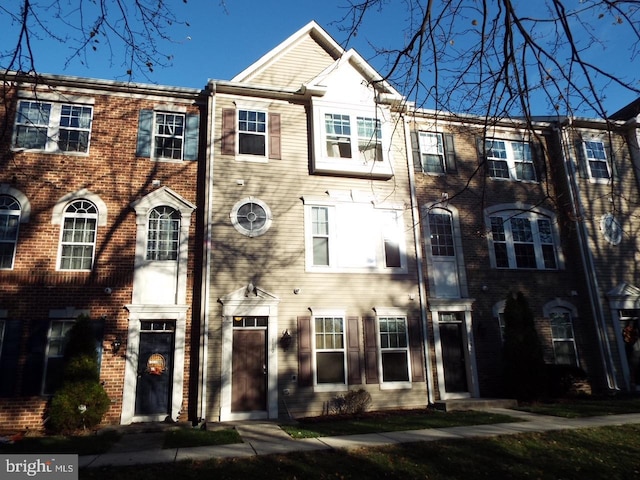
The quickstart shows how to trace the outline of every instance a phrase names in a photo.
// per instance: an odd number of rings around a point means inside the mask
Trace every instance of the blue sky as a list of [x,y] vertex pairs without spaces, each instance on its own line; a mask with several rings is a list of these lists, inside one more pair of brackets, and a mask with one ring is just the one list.
[[[190,26],[175,25],[170,32],[174,42],[162,45],[162,50],[173,55],[172,68],[156,68],[147,78],[136,76],[136,82],[202,88],[209,79],[229,80],[310,21],[315,20],[339,43],[344,46],[348,34],[339,28],[339,22],[348,12],[348,0],[224,0],[224,5],[217,0],[190,0],[186,3],[174,0],[172,7],[178,17],[189,22]],[[115,51],[113,64],[109,63],[105,47],[101,45],[96,52],[88,52],[86,66],[75,60],[65,68],[65,61],[70,51],[66,45],[50,41],[44,42],[35,41],[33,45],[37,72],[119,80],[126,80],[126,67],[120,66],[120,58]],[[371,59],[373,52],[369,44],[374,43],[378,46],[400,46],[407,13],[401,0],[389,1],[382,15],[370,11],[363,28],[346,46],[353,47],[379,71],[384,74],[384,67],[379,60]],[[637,67],[630,60],[629,44],[610,25],[602,23],[598,34],[604,43],[604,48],[598,47],[590,55],[590,59],[606,60],[622,74],[627,75],[638,83]],[[605,104],[610,114],[637,98],[631,93],[609,87]],[[7,25],[6,17],[0,8],[0,44],[5,48],[15,41],[15,29]],[[47,3],[31,0],[35,5]],[[543,114],[551,112],[540,111],[533,114]]]

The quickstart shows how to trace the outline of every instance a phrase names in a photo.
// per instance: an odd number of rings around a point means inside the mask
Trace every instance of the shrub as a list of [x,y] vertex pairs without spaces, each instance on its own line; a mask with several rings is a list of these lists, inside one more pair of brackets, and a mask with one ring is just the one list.
[[95,346],[95,341],[89,318],[81,315],[70,331],[64,354],[63,379],[63,384],[54,394],[50,402],[48,410],[49,420],[47,427],[54,432],[61,433],[69,433],[81,428],[93,428],[99,424],[110,405],[110,400],[99,380],[98,361]]
[[81,429],[87,428],[91,429],[99,424],[110,405],[110,400],[103,388],[98,382],[85,380],[76,382],[65,383],[63,387],[58,390],[52,399],[49,409],[50,418],[49,426],[53,431],[65,434]]
[[549,395],[553,398],[561,398],[579,394],[591,394],[591,389],[586,372],[577,366],[548,364],[546,367],[546,376],[548,384],[548,389]]
[[362,388],[358,390],[351,390],[345,394],[338,395],[332,399],[330,406],[330,413],[337,414],[346,414],[350,415],[359,414],[365,412],[370,405],[372,400],[370,394]]
[[534,316],[523,294],[519,291],[515,297],[511,294],[507,297],[504,312],[504,318],[505,326],[503,355],[505,384],[507,392],[519,400],[531,401],[545,395],[545,366],[541,344],[535,327]]

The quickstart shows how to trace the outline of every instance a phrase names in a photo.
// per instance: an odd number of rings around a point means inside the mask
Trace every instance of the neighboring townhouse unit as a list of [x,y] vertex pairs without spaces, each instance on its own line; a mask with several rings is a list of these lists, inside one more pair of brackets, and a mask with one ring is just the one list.
[[640,278],[637,267],[640,260],[640,246],[637,241],[640,227],[640,200],[638,176],[640,164],[638,141],[637,119],[639,102],[635,101],[612,116],[609,121],[578,118],[567,118],[558,122],[556,132],[557,142],[562,145],[562,161],[556,167],[569,166],[562,171],[566,178],[565,205],[575,219],[576,231],[574,248],[584,269],[590,304],[599,331],[602,362],[606,369],[606,387],[611,390],[636,390],[639,382],[640,342],[638,338],[640,311]]
[[416,109],[407,128],[411,129],[413,163],[423,242],[424,274],[428,286],[429,336],[433,338],[430,355],[434,362],[437,395],[442,399],[503,396],[508,390],[503,383],[502,349],[504,328],[503,312],[507,295],[523,292],[533,312],[546,363],[577,366],[586,370],[593,381],[602,378],[602,364],[598,355],[598,333],[594,324],[578,258],[569,258],[567,254],[573,250],[573,223],[564,209],[563,200],[556,189],[556,182],[566,183],[566,177],[548,166],[562,161],[561,153],[552,142],[552,123],[542,122],[529,126],[517,120],[505,120],[489,124],[482,118]]
[[372,398],[371,409],[424,407],[434,402],[505,395],[502,358],[505,300],[510,293],[522,292],[530,303],[546,363],[584,369],[594,389],[613,391],[634,389],[639,380],[629,336],[640,317],[640,283],[635,266],[640,259],[637,245],[640,99],[619,112],[609,122],[570,118],[506,119],[489,123],[483,118],[416,109],[353,50],[345,50],[313,21],[229,81],[210,81],[203,90],[57,76],[4,75],[0,122],[0,428],[42,428],[48,400],[59,385],[66,334],[80,315],[88,315],[94,328],[101,380],[113,403],[104,423],[189,420],[193,422],[295,417],[323,414],[349,390],[365,390]]
[[353,50],[345,51],[313,21],[228,82],[210,82],[209,89],[215,93],[214,130],[215,139],[211,170],[210,249],[206,360],[201,378],[205,387],[201,407],[202,417],[213,420],[315,415],[327,410],[334,399],[350,390],[366,389],[371,395],[373,409],[426,406],[428,392],[424,345],[425,333],[418,279],[405,133],[401,120],[402,97]]
[[[142,85],[70,77],[7,74],[3,77],[0,128],[0,429],[41,428],[46,420],[46,403],[61,381],[60,374],[66,334],[80,314],[89,316],[95,331],[101,381],[112,401],[105,423],[186,418],[191,361],[191,345],[194,292],[198,292],[201,250],[196,241],[200,168],[200,120],[207,103],[200,90]],[[151,355],[159,368],[147,369]]]

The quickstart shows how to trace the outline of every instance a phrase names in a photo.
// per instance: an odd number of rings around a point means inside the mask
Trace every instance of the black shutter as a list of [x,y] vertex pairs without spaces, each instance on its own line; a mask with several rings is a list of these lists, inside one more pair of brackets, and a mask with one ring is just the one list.
[[445,153],[445,157],[446,173],[457,173],[456,154],[454,144],[454,136],[451,134],[443,134]]
[[2,341],[2,355],[0,358],[0,396],[5,397],[13,396],[15,393],[17,374],[17,369],[20,351],[22,332],[22,322],[18,320],[5,320],[4,335]]
[[298,317],[297,321],[298,325],[298,358],[299,362],[298,369],[298,385],[304,387],[313,386],[312,358],[311,339],[311,318],[307,316],[305,317]]
[[22,391],[25,396],[41,395],[44,368],[44,358],[46,347],[47,337],[49,326],[49,320],[32,320],[29,325],[29,337],[27,345],[27,356],[23,373]]
[[360,359],[359,338],[359,317],[347,317],[347,356],[348,378],[348,385],[357,385],[362,384],[361,365]]

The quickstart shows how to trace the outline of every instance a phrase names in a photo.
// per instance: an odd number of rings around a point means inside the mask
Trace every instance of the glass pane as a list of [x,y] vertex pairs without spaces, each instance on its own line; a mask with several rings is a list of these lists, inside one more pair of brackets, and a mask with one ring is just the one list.
[[329,266],[329,243],[328,238],[324,237],[314,237],[313,240],[313,265],[324,266]]
[[514,247],[517,268],[537,268],[534,246],[533,244],[515,244]]
[[382,359],[383,382],[404,381],[409,381],[407,356],[407,352],[382,352]]
[[317,384],[332,383],[345,384],[344,352],[318,352],[316,355],[317,379]]

